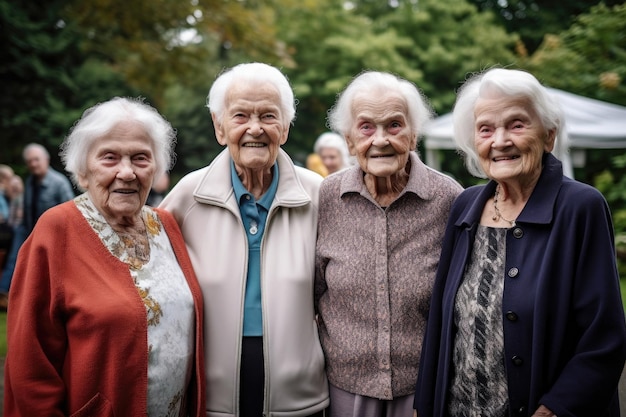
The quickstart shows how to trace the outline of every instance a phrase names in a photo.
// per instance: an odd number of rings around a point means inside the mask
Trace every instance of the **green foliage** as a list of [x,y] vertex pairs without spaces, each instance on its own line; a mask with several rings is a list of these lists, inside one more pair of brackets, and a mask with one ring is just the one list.
[[[470,0],[484,10],[491,10],[497,14],[501,23],[509,32],[519,34],[525,48],[532,53],[537,49],[542,42],[544,34],[557,34],[568,28],[572,23],[576,16],[587,12],[593,6],[597,4],[597,0],[540,1],[526,0],[509,0],[505,1],[489,0]],[[623,3],[623,0],[604,0],[604,4],[610,6]]]
[[[531,70],[554,87],[619,103],[624,103],[624,6],[594,8],[588,15],[580,16],[569,30],[548,40],[532,58],[525,58],[516,33],[507,33],[501,20],[503,2],[487,4],[486,0],[398,0],[390,1],[362,0],[246,0],[226,2],[219,0],[178,1],[174,0],[51,0],[43,7],[30,1],[0,0],[0,79],[6,87],[0,101],[0,122],[4,133],[0,142],[3,162],[19,166],[21,148],[29,141],[41,142],[53,152],[83,109],[116,95],[143,96],[166,116],[178,131],[177,160],[173,179],[206,164],[222,149],[215,140],[205,99],[213,80],[222,69],[240,62],[258,60],[279,66],[289,77],[299,102],[296,120],[285,149],[302,162],[319,134],[326,129],[326,113],[350,79],[365,69],[390,71],[408,79],[420,87],[440,115],[451,110],[455,97],[455,91],[468,74],[492,66],[520,66]],[[567,24],[557,8],[571,14],[574,7],[543,3],[537,12],[542,18]],[[458,176],[464,170],[457,155],[449,152],[443,167]],[[545,31],[530,23],[531,15],[513,17],[543,37]],[[509,0],[507,5],[518,8],[522,1]]]
[[578,16],[573,25],[558,36],[554,35],[547,36],[539,49],[524,65],[544,82],[552,87],[574,92],[581,95],[622,105],[626,105],[626,38],[626,4],[617,5],[610,8],[601,4],[592,8],[589,13]]
[[606,198],[611,210],[613,220],[620,276],[626,277],[626,153],[622,153],[611,158],[611,167],[599,173],[595,178],[594,185]]
[[16,166],[17,172],[21,172],[21,150],[27,142],[39,142],[51,150],[52,164],[59,165],[55,150],[73,123],[85,107],[92,104],[103,96],[102,90],[96,91],[96,84],[106,91],[107,96],[113,92],[125,90],[119,76],[101,65],[95,65],[80,51],[78,33],[73,24],[61,20],[61,12],[65,2],[61,0],[49,1],[44,8],[35,3],[10,0],[0,0],[0,80],[3,86],[3,93],[0,97],[0,124],[3,132],[0,142],[3,162]]
[[436,111],[442,113],[451,110],[455,97],[455,89],[468,73],[493,65],[510,65],[516,58],[512,52],[516,39],[495,24],[491,13],[480,13],[464,0],[449,0],[444,4],[437,0],[421,0],[417,2],[401,2],[395,7],[380,2],[362,1],[352,2],[354,8],[346,9],[343,1],[324,0],[316,2],[305,2],[297,9],[284,8],[280,10],[278,35],[286,44],[295,65],[285,69],[294,86],[299,101],[298,116],[286,147],[292,154],[302,155],[310,151],[317,135],[326,129],[326,112],[333,104],[337,95],[354,76],[367,69],[392,72],[415,83],[428,97]]

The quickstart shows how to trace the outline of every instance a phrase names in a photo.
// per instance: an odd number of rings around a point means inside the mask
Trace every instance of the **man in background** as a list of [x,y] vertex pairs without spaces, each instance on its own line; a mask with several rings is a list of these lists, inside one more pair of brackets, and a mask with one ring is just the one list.
[[37,220],[44,211],[54,206],[74,198],[75,195],[70,182],[66,176],[50,167],[50,157],[48,152],[41,144],[31,143],[24,148],[23,155],[24,160],[30,174],[26,180],[25,184],[24,205],[24,224],[27,234],[31,232]]

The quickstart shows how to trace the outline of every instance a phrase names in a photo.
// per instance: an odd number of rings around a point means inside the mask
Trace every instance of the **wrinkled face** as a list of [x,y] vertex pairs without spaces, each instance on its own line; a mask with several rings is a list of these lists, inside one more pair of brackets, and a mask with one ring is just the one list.
[[152,141],[142,126],[136,123],[128,122],[123,122],[118,124],[106,135],[96,140],[89,150],[87,157],[87,168],[84,174],[79,175],[79,183],[89,194],[94,204],[99,211],[109,222],[138,215],[146,200],[153,181],[156,169]]
[[26,165],[28,170],[33,176],[41,178],[45,176],[48,170],[49,166],[49,158],[41,149],[35,148],[31,148],[26,151],[24,157]]
[[475,146],[483,169],[489,178],[499,181],[512,181],[522,184],[532,183],[540,175],[543,152],[550,152],[554,145],[555,133],[546,131],[542,124],[540,119],[527,100],[504,98],[481,98],[477,100],[474,110],[475,116]]
[[405,169],[409,158],[409,153],[416,148],[417,138],[410,125],[408,115],[408,110],[405,100],[397,94],[391,94],[381,97],[372,97],[365,95],[356,95],[352,104],[352,110],[354,122],[346,139],[351,155],[355,156],[361,168],[364,172],[377,177],[389,177]]
[[341,153],[338,149],[331,147],[324,147],[319,150],[319,154],[321,159],[329,174],[333,173],[343,168],[343,162],[342,158]]
[[238,169],[257,171],[268,170],[275,163],[280,146],[286,142],[289,130],[289,124],[284,122],[280,106],[281,102],[279,94],[275,87],[270,84],[249,83],[235,83],[227,95],[224,115],[220,124],[214,116],[213,118],[217,139],[219,143],[228,147],[231,156]]

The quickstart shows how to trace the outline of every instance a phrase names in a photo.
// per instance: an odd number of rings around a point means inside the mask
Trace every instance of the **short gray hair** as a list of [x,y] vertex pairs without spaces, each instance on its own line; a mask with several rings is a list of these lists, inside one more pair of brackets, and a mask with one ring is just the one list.
[[336,103],[328,113],[328,124],[331,129],[340,133],[345,137],[349,132],[354,122],[352,108],[353,102],[356,95],[366,93],[372,96],[395,92],[401,95],[405,100],[408,110],[408,117],[416,139],[426,123],[433,117],[433,112],[426,98],[416,85],[409,81],[389,73],[374,71],[365,71],[353,79],[339,96]]
[[222,122],[226,104],[226,97],[232,85],[239,82],[251,81],[257,83],[266,83],[274,86],[279,94],[281,102],[280,105],[284,124],[289,125],[295,118],[296,103],[291,85],[285,75],[280,70],[270,65],[256,62],[254,63],[243,63],[226,70],[220,74],[213,84],[209,92],[207,99],[207,106],[218,122]]
[[117,124],[128,121],[137,123],[143,127],[153,144],[156,170],[155,179],[170,169],[174,161],[174,147],[176,140],[176,133],[171,125],[157,110],[140,99],[120,97],[115,97],[110,100],[96,105],[86,110],[78,121],[73,126],[61,146],[61,151],[60,155],[67,171],[72,174],[72,180],[78,186],[78,177],[86,174],[88,152],[93,144],[112,130]]
[[469,78],[459,90],[453,114],[454,139],[465,160],[466,167],[471,174],[477,177],[486,178],[486,174],[482,169],[475,146],[475,117],[474,108],[478,99],[494,93],[513,99],[521,98],[528,100],[530,104],[539,117],[546,131],[555,130],[555,144],[553,152],[558,155],[567,150],[568,143],[563,112],[556,98],[531,74],[525,71],[499,68],[492,68]]

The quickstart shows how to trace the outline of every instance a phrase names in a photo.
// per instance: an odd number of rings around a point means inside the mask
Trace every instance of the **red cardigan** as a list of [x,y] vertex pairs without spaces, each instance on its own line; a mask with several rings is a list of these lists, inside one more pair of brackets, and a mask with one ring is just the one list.
[[[8,352],[5,369],[4,417],[63,416],[79,417],[147,416],[147,378],[148,358],[146,310],[131,277],[127,266],[110,253],[76,207],[75,202],[71,201],[48,210],[38,221],[34,230],[20,251],[10,293],[8,316]],[[205,387],[202,333],[203,325],[202,297],[179,227],[168,212],[157,210],[189,286],[195,303],[195,362],[187,398],[188,416],[205,416]]]

